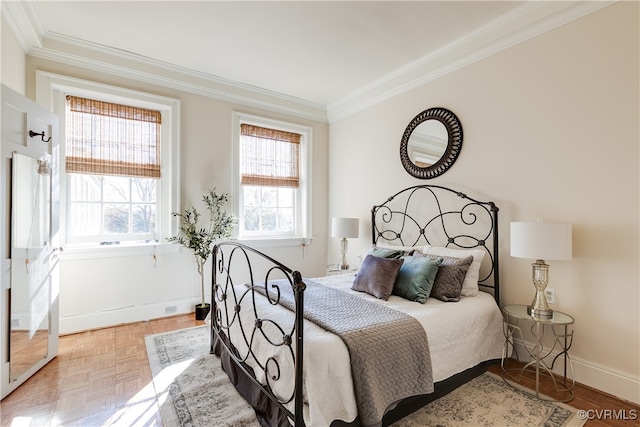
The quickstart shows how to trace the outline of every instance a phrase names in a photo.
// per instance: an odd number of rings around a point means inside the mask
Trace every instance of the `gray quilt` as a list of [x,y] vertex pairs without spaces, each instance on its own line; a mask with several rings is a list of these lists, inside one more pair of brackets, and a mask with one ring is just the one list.
[[[304,317],[338,336],[343,340],[349,351],[356,401],[361,423],[365,426],[379,425],[386,410],[394,403],[409,396],[433,393],[431,361],[426,334],[419,322],[411,316],[333,288],[327,287],[309,280],[305,280],[306,288],[304,295]],[[291,310],[294,309],[293,293],[288,281],[273,281],[268,285],[278,284],[281,292],[281,304]],[[253,288],[264,294],[265,290],[263,286]]]

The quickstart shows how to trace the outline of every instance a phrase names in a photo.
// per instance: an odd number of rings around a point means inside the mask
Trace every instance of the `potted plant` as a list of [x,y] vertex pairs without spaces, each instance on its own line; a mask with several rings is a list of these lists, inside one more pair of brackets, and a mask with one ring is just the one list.
[[218,240],[230,237],[235,221],[234,216],[227,212],[224,208],[230,197],[228,193],[217,194],[215,188],[209,190],[204,194],[202,199],[209,214],[208,224],[203,225],[199,224],[201,215],[195,207],[186,208],[183,213],[172,212],[172,215],[181,218],[178,235],[166,239],[170,242],[176,242],[190,249],[194,255],[200,277],[201,291],[201,302],[195,306],[196,320],[205,320],[210,308],[210,304],[205,302],[204,271],[204,266],[211,253],[213,244]]

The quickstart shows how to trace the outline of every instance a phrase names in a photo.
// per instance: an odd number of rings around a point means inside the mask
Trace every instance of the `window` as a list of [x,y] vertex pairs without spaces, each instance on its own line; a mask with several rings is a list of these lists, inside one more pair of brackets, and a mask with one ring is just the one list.
[[103,244],[114,244],[124,241],[145,241],[156,240],[158,234],[157,225],[157,188],[160,180],[128,177],[103,176],[88,174],[70,174],[68,178],[69,188],[68,242],[99,242]]
[[161,111],[152,110],[67,95],[66,102],[65,170],[68,175],[68,201],[69,211],[67,227],[67,236],[70,243],[84,241],[98,241],[102,244],[110,244],[122,241],[154,240],[157,236],[156,221],[157,190],[160,183],[160,145]]
[[160,243],[175,233],[175,223],[170,213],[179,210],[178,201],[179,128],[180,100],[91,82],[59,75],[38,71],[36,75],[38,103],[50,106],[60,118],[61,184],[60,197],[62,221],[61,228],[63,243],[80,247],[132,245],[151,242]]
[[290,238],[304,238],[309,236],[310,223],[309,216],[310,150],[312,133],[310,128],[236,113],[234,117],[235,139],[234,159],[236,182],[236,214],[239,219],[237,237],[241,239]]

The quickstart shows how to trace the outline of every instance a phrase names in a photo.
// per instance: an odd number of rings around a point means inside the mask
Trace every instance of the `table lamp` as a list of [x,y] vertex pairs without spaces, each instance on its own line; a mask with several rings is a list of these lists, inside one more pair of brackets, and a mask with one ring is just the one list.
[[533,259],[537,260],[532,264],[532,277],[536,292],[532,303],[527,309],[528,314],[534,317],[545,318],[553,318],[553,311],[549,308],[545,295],[545,290],[548,284],[549,266],[544,260],[570,260],[572,256],[572,224],[543,222],[511,222],[510,227],[510,254],[514,257]]
[[359,218],[338,218],[334,217],[332,220],[332,237],[337,237],[342,238],[340,243],[341,259],[340,263],[338,264],[338,268],[342,270],[348,270],[349,266],[346,259],[346,255],[348,248],[348,243],[347,238],[353,238],[358,237],[359,231]]

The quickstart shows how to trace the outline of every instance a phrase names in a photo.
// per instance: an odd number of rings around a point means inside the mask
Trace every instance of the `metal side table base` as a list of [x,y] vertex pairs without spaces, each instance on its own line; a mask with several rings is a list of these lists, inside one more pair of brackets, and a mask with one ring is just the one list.
[[[508,305],[503,308],[504,322],[505,346],[501,363],[502,377],[506,383],[515,388],[520,385],[525,374],[530,372],[535,378],[535,389],[533,393],[538,399],[555,402],[568,402],[574,398],[575,383],[571,359],[569,353],[573,338],[573,330],[569,331],[569,326],[574,323],[574,319],[565,313],[554,311],[552,318],[540,318],[534,317],[527,313],[527,307],[523,305]],[[528,354],[529,361],[522,366],[509,366],[509,349],[513,349],[516,360],[520,360],[514,340],[520,341]],[[556,392],[551,396],[540,393],[540,380],[544,377],[550,379],[554,386]],[[521,323],[531,322],[530,331],[534,341],[533,347],[525,345]],[[553,372],[555,363],[561,360],[563,375]],[[545,340],[545,333],[551,333],[551,337]]]

